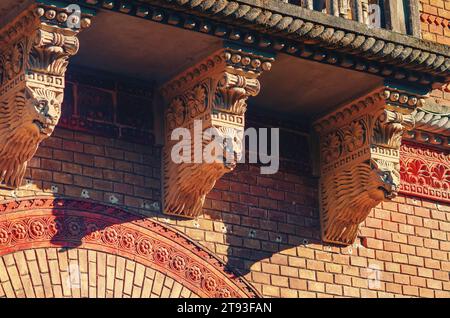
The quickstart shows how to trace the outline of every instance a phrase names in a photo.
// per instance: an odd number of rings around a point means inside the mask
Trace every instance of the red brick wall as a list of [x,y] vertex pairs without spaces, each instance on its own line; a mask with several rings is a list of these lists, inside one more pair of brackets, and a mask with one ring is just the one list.
[[[398,197],[395,201],[383,203],[373,211],[361,229],[358,241],[352,247],[340,248],[322,244],[319,239],[319,222],[317,204],[316,180],[306,172],[283,171],[271,177],[258,175],[257,167],[245,166],[219,181],[207,204],[207,216],[201,221],[199,229],[186,229],[187,233],[202,241],[211,249],[239,268],[265,296],[288,297],[326,297],[333,296],[378,297],[410,296],[437,297],[450,296],[449,270],[450,206],[412,198]],[[223,223],[216,220],[224,220],[230,233],[223,233]],[[379,278],[379,283],[373,280]]]
[[[293,159],[286,152],[280,173],[270,176],[260,175],[258,165],[242,165],[234,172],[224,177],[210,194],[205,205],[205,215],[197,220],[177,220],[160,214],[154,204],[160,200],[160,152],[158,147],[131,143],[114,138],[109,138],[58,128],[53,136],[42,144],[26,175],[32,181],[15,192],[18,197],[44,193],[51,196],[58,186],[57,194],[80,198],[85,189],[91,199],[109,203],[111,194],[119,200],[116,204],[139,209],[144,214],[170,224],[205,246],[240,271],[264,296],[299,297],[330,297],[334,296],[373,297],[413,296],[434,297],[450,296],[449,272],[450,268],[450,206],[401,196],[392,202],[383,203],[371,213],[361,230],[360,237],[353,247],[340,248],[324,245],[320,242],[317,194],[317,179],[311,174],[307,160],[309,154],[304,143],[307,137],[303,134],[289,133],[282,140],[282,149],[304,149],[301,156]],[[11,198],[11,192],[1,190],[3,198]],[[291,140],[288,148],[283,140]]]
[[450,45],[450,1],[446,0],[420,0],[421,6],[421,23],[422,35],[424,39],[436,42],[443,44]]
[[76,197],[85,197],[95,200],[124,205],[147,210],[158,210],[160,197],[160,148],[154,146],[152,129],[153,125],[153,115],[151,98],[152,94],[151,84],[134,82],[130,80],[120,80],[109,74],[99,75],[89,70],[75,68],[70,70],[67,76],[63,113],[59,123],[52,136],[41,144],[37,153],[29,163],[23,186],[12,193],[3,190],[0,194],[22,196],[31,195],[35,193],[61,195]]
[[[403,296],[450,297],[450,205],[411,197],[400,196],[393,201],[380,204],[370,215],[361,228],[359,238],[353,246],[343,248],[321,244],[317,191],[319,181],[311,172],[308,129],[302,124],[275,120],[271,121],[249,114],[249,126],[281,127],[281,169],[276,175],[261,175],[257,164],[243,164],[219,181],[207,198],[205,205],[205,214],[197,220],[185,220],[169,217],[160,213],[161,186],[161,150],[153,142],[153,124],[147,125],[138,118],[152,118],[150,96],[143,90],[113,81],[85,76],[78,76],[72,71],[67,85],[65,112],[61,124],[50,138],[43,143],[28,167],[25,185],[15,191],[0,190],[0,199],[38,195],[81,197],[138,210],[147,217],[158,219],[183,232],[209,249],[239,271],[266,297],[394,297]],[[124,118],[130,106],[140,115],[134,118]]]
[[[447,45],[450,45],[450,0],[420,0],[421,10],[420,8],[421,16],[421,27],[423,39]],[[449,102],[442,101],[444,100],[450,101],[450,85],[445,85],[443,88],[434,90],[432,96],[442,103],[449,105]]]

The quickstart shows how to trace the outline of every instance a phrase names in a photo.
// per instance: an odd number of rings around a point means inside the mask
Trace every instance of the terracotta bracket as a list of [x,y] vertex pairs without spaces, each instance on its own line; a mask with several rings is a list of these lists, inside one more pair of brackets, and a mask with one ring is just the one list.
[[[228,172],[232,171],[242,155],[242,139],[244,134],[245,114],[247,107],[247,99],[258,94],[260,90],[260,84],[258,78],[262,72],[270,70],[273,57],[257,52],[235,47],[226,47],[215,52],[204,59],[199,63],[183,72],[163,86],[161,91],[167,106],[165,113],[165,144],[163,152],[163,168],[164,213],[184,217],[195,218],[201,214],[206,195],[210,192],[218,179]],[[179,140],[172,140],[172,134],[176,128],[185,128],[194,136],[197,121],[202,132],[213,127],[216,133],[222,137],[225,142],[218,146],[222,153],[214,153],[215,161],[196,160],[195,137],[190,142],[191,151],[184,162],[178,163],[173,161],[172,151]],[[199,142],[205,145],[204,140]]]
[[35,153],[40,143],[51,135],[60,117],[65,82],[64,77],[67,67],[69,57],[77,53],[79,46],[77,35],[80,30],[89,27],[91,23],[91,17],[83,14],[77,15],[60,8],[34,4],[21,13],[12,21],[0,29],[0,185],[9,188],[15,188],[20,186],[28,163]]
[[397,195],[400,185],[400,147],[403,133],[415,126],[414,110],[423,103],[422,95],[411,90],[399,89],[391,85],[387,85],[340,108],[316,122],[314,127],[319,136],[320,142],[320,211],[322,235],[323,242],[345,245],[352,244],[356,238],[359,224],[364,221],[372,209],[382,201],[390,200]]

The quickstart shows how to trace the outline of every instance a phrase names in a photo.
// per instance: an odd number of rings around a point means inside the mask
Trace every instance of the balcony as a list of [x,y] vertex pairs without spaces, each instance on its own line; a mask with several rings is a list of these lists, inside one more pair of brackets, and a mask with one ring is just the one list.
[[[77,4],[87,13],[95,13],[92,27],[79,34],[80,50],[70,61],[72,66],[103,71],[144,81],[155,81],[159,86],[205,56],[223,47],[224,42],[276,55],[276,61],[272,70],[261,77],[262,90],[259,95],[249,101],[249,109],[278,113],[291,119],[307,120],[311,121],[345,102],[383,85],[384,81],[395,81],[421,88],[450,81],[450,55],[448,47],[421,40],[417,28],[410,22],[420,23],[418,16],[418,0],[405,1],[397,0],[235,0],[231,1],[189,0],[180,1],[166,0],[20,0],[2,0],[0,4],[0,21],[7,21],[6,9],[13,3],[33,2],[49,5],[62,5]],[[9,18],[14,17],[14,12],[9,12]]]
[[419,12],[418,1],[378,0],[281,0],[284,2],[300,6],[307,9],[316,11],[342,18],[359,22],[364,24],[372,28],[381,28],[404,34],[420,37]]

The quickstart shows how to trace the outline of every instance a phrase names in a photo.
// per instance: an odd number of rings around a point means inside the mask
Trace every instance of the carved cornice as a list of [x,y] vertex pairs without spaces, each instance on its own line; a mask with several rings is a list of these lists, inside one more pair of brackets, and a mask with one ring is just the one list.
[[440,134],[417,129],[406,132],[403,136],[404,139],[415,143],[421,144],[427,147],[435,148],[435,147],[444,149],[448,151],[450,148],[450,136],[447,136]]
[[187,0],[183,1],[161,0],[143,0],[139,2],[123,1],[100,1],[78,0],[77,3],[137,16],[146,19],[208,34],[256,47],[271,49],[300,57],[395,79],[424,84],[444,82],[450,80],[450,55],[445,46],[436,44],[382,29],[372,29],[360,23],[324,14],[279,1],[240,0],[234,1]]
[[[79,45],[76,35],[80,32],[78,28],[61,27],[69,17],[68,13],[59,8],[33,5],[0,30],[0,184],[10,187],[17,187],[21,184],[27,164],[36,151],[40,142],[50,136],[60,117],[64,86],[64,77],[67,67],[69,57],[77,53]],[[90,19],[84,16],[80,22],[81,28],[86,27],[90,24]]]
[[415,123],[413,112],[417,106],[423,103],[421,96],[404,90],[391,87],[384,87],[340,108],[316,122],[314,127],[320,136],[320,199],[322,234],[323,241],[331,243],[347,245],[352,244],[357,235],[359,224],[364,221],[372,209],[380,202],[394,198],[398,193],[400,186],[400,148],[404,132],[413,128]]
[[[262,72],[270,69],[273,58],[243,49],[228,47],[212,54],[201,62],[182,73],[161,88],[161,92],[167,105],[165,116],[164,177],[164,213],[174,215],[193,218],[201,214],[204,201],[206,196],[214,186],[216,181],[226,173],[232,171],[242,154],[242,141],[245,122],[246,102],[249,97],[258,95],[260,88],[258,77]],[[215,153],[213,162],[206,161],[202,158],[195,159],[195,136],[188,145],[190,152],[187,162],[175,163],[171,156],[173,147],[179,142],[171,140],[171,134],[175,128],[184,128],[194,135],[196,121],[200,123],[201,132],[211,129],[224,139],[224,144],[216,144],[221,153]],[[200,140],[201,153],[203,153],[204,141]]]
[[414,112],[414,115],[416,123],[415,129],[404,134],[404,138],[413,142],[422,144],[427,147],[440,148],[447,150],[450,148],[450,106],[442,105],[435,102],[434,98],[426,98],[424,104]]
[[427,131],[433,133],[437,133],[442,134],[448,136],[450,135],[450,106],[439,105],[433,102],[431,98],[426,100],[426,104],[425,107],[418,109],[415,115],[415,117],[417,124],[416,128]]

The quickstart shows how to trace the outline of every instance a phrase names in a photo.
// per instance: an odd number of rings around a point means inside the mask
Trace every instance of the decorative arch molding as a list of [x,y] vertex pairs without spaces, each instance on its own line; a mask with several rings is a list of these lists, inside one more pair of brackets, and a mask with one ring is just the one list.
[[258,293],[250,284],[227,268],[223,262],[207,250],[177,231],[157,222],[117,207],[109,206],[94,202],[63,198],[37,197],[0,202],[0,256],[28,249],[61,247],[68,248],[82,248],[121,256],[127,258],[165,274],[201,297],[219,297],[223,298],[236,297],[259,297]]

